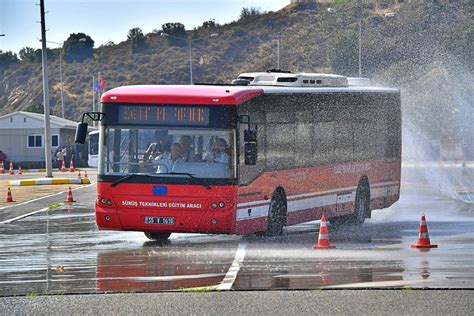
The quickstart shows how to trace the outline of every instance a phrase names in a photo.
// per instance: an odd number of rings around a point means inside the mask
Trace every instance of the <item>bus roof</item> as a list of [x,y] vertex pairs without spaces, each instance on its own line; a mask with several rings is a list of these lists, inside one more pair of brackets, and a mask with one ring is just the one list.
[[236,105],[262,94],[289,94],[312,93],[355,93],[359,92],[386,93],[398,93],[398,89],[392,88],[369,86],[324,87],[293,87],[271,86],[244,86],[222,85],[136,85],[134,86],[123,86],[112,89],[103,94],[101,100],[104,103],[127,103],[148,104],[152,103],[161,104],[195,104]]
[[355,93],[359,92],[384,93],[398,93],[400,89],[393,88],[370,86],[359,86],[337,87],[292,87],[270,86],[251,86],[254,87],[258,87],[262,89],[264,94],[278,94],[301,93]]
[[123,86],[112,89],[103,94],[101,100],[104,103],[148,103],[171,104],[208,104],[239,104],[258,95],[263,93],[263,90],[259,88],[240,86],[211,86],[189,85],[135,85],[133,86]]

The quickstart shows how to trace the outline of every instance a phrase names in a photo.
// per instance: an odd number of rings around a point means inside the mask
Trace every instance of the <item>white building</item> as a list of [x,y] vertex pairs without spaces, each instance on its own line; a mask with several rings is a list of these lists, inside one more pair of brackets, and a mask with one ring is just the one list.
[[[44,139],[44,115],[35,113],[18,111],[0,117],[0,150],[7,154],[7,159],[16,162],[45,162]],[[58,147],[74,146],[74,139],[77,123],[72,121],[51,115],[51,136],[52,152],[54,153]]]

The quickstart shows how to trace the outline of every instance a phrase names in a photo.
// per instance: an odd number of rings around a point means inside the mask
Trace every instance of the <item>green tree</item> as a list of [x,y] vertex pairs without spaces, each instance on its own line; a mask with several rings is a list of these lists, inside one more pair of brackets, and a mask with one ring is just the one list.
[[246,21],[253,18],[258,16],[262,14],[262,12],[257,8],[252,7],[250,8],[243,8],[240,15],[239,21]]
[[131,41],[131,45],[133,53],[138,52],[144,50],[147,46],[146,42],[146,38],[140,28],[136,27],[129,30],[127,37],[127,39]]
[[[36,50],[30,47],[23,47],[19,52],[19,57],[21,60],[30,62],[35,63],[41,63],[42,61],[42,50],[40,49],[36,49]],[[51,60],[59,55],[59,49],[56,53],[54,50],[47,48],[47,60]]]
[[209,20],[204,22],[203,21],[202,28],[207,29],[211,29],[215,28],[219,26],[220,25],[216,24],[215,19],[211,19],[213,20]]
[[353,31],[346,31],[337,34],[329,39],[327,46],[327,58],[330,65],[337,74],[352,76],[358,75],[358,34]]
[[0,71],[2,71],[6,69],[9,66],[18,62],[19,60],[16,54],[10,51],[3,53],[0,49]]
[[[26,112],[36,113],[40,114],[44,114],[44,107],[42,103],[38,102],[34,102],[25,109]],[[51,110],[50,111],[51,113]]]
[[64,58],[67,62],[71,62],[75,61],[82,62],[87,59],[93,57],[93,52],[94,42],[91,37],[83,33],[72,33],[68,38],[63,45],[63,50]]
[[42,51],[38,50],[40,53],[38,57],[38,53],[37,55],[36,50],[30,47],[23,47],[19,52],[19,58],[22,60],[32,62],[40,62],[41,60],[41,52]]
[[167,37],[168,43],[174,45],[183,43],[183,41],[180,41],[175,38],[171,37],[173,36],[181,38],[185,39],[186,37],[186,32],[185,27],[182,23],[176,22],[170,22],[162,25],[162,32],[167,34],[172,35]]

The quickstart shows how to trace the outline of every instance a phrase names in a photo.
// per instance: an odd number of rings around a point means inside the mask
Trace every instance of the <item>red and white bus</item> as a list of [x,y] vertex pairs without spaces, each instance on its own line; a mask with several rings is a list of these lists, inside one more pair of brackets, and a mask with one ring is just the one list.
[[[371,215],[371,210],[389,207],[399,199],[401,160],[401,114],[399,89],[366,86],[362,81],[335,75],[300,73],[265,72],[241,74],[231,85],[150,85],[117,87],[102,95],[102,112],[84,114],[101,120],[99,137],[98,194],[96,205],[96,221],[99,229],[143,231],[149,239],[166,239],[173,233],[187,232],[241,234],[259,233],[269,235],[280,235],[284,226],[320,219],[323,214],[335,224],[360,224]],[[78,124],[78,142],[87,129],[87,124]]]

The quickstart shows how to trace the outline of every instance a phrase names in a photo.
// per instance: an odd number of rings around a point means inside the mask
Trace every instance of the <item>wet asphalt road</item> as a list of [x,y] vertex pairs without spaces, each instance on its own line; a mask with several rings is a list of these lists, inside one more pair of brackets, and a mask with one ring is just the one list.
[[[373,217],[361,227],[351,227],[337,230],[329,226],[331,242],[338,248],[331,250],[313,250],[312,246],[316,240],[318,223],[308,223],[287,228],[283,236],[272,238],[261,238],[245,236],[174,234],[168,243],[160,244],[148,241],[142,233],[98,231],[95,226],[93,208],[94,186],[78,191],[75,197],[79,203],[42,212],[8,224],[0,224],[0,296],[75,293],[117,293],[169,291],[234,290],[368,288],[474,288],[474,205],[441,194],[437,185],[434,190],[420,175],[411,170],[405,174],[401,200],[389,209],[374,212]],[[417,238],[421,212],[426,212],[432,242],[440,247],[424,253],[409,247]],[[464,189],[470,189],[470,180],[462,178]]]

